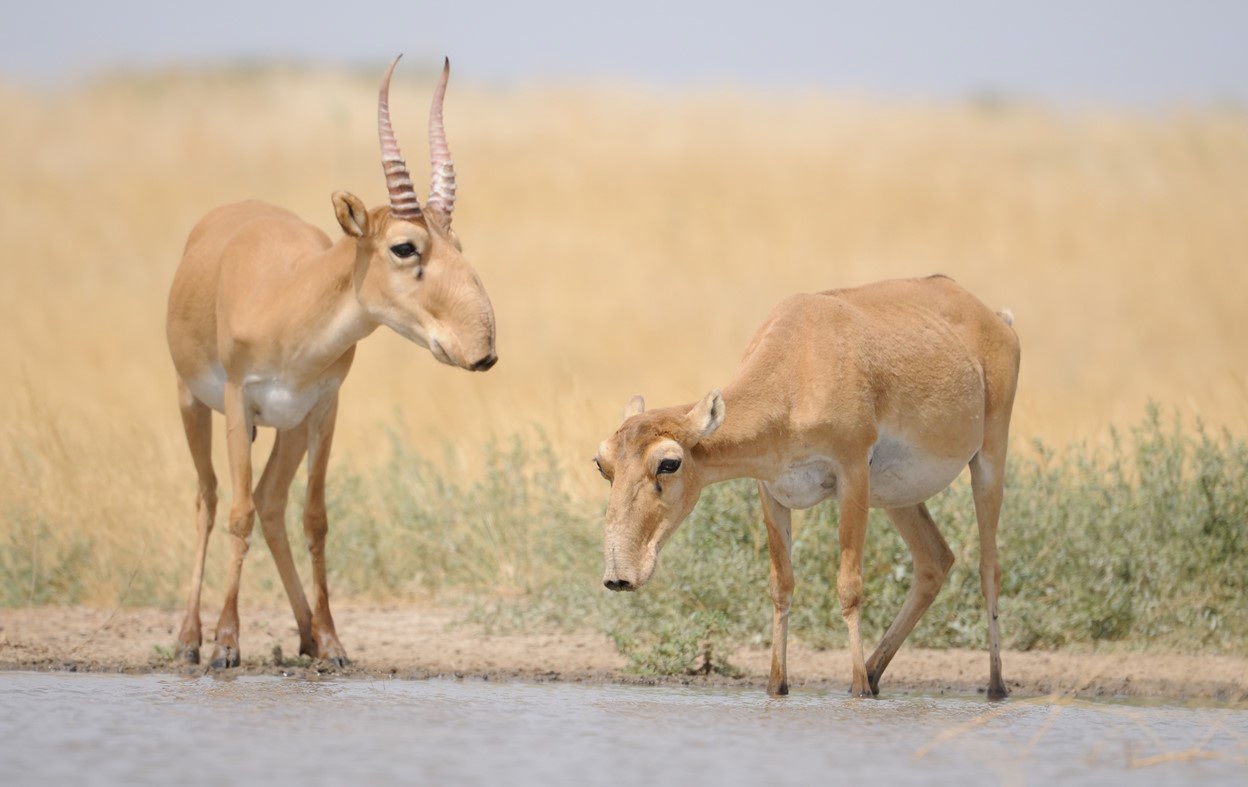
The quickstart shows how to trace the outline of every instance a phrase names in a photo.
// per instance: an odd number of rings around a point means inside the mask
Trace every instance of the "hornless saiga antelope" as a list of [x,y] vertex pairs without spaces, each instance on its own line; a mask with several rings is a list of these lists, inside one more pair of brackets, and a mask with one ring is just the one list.
[[[604,535],[605,586],[612,590],[635,590],[651,579],[661,547],[690,513],[706,485],[740,477],[757,478],[767,532],[771,566],[769,587],[774,606],[769,694],[787,695],[786,638],[794,580],[791,561],[791,511],[835,497],[840,503],[838,596],[849,634],[853,665],[851,693],[857,696],[878,695],[879,679],[901,644],[936,596],[954,558],[923,502],[950,485],[968,463],[981,543],[980,574],[989,620],[990,664],[989,698],[1008,694],[1001,676],[997,606],[1001,577],[995,538],[1002,501],[1008,431],[1020,360],[1019,344],[1008,312],[995,313],[950,278],[935,276],[790,297],[774,308],[750,344],[733,379],[695,404],[645,412],[641,396],[630,400],[622,427],[600,445],[594,461],[611,485]],[[864,540],[869,507],[884,508],[911,552],[916,577],[898,614],[869,660],[865,660],[859,630]]]
[[[326,533],[325,478],[338,404],[338,391],[351,366],[356,343],[383,324],[431,352],[439,362],[481,372],[495,365],[495,321],[490,301],[450,225],[456,190],[453,164],[443,131],[442,106],[450,67],[447,61],[433,98],[428,128],[433,177],[428,204],[422,209],[391,127],[387,92],[398,57],[386,71],[379,90],[378,127],[390,204],[369,211],[353,193],[334,191],[331,202],[344,236],[333,242],[323,231],[283,209],[253,201],[224,206],[206,215],[191,232],[168,299],[167,336],[178,380],[182,418],[198,477],[197,540],[184,622],[177,641],[177,657],[198,664],[201,642],[200,595],[206,546],[214,521],[217,483],[211,460],[211,409],[224,413],[232,489],[229,529],[232,550],[225,601],[216,632],[213,668],[237,666],[240,660],[237,600],[240,576],[256,511],[292,607],[300,635],[300,652],[341,666],[348,660],[337,636],[328,601],[324,547]],[[305,452],[309,460],[304,527],[312,560],[315,609],[310,610],[286,540],[285,511],[289,487]],[[250,450],[258,425],[277,429],[275,445],[253,494]]]

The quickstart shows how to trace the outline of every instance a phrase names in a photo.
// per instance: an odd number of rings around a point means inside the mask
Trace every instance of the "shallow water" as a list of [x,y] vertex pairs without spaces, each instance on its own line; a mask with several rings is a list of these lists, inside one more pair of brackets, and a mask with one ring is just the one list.
[[219,784],[226,782],[289,784],[679,784],[823,784],[868,778],[895,784],[1243,784],[1248,783],[1248,710],[1017,700],[995,705],[978,698],[904,695],[861,701],[823,692],[802,692],[772,700],[759,690],[560,684],[248,677],[235,678],[0,672],[0,784]]

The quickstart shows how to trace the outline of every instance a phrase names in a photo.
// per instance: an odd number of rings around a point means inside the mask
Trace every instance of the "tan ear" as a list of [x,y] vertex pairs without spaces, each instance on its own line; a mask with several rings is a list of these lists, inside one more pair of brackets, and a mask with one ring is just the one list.
[[332,200],[338,222],[345,233],[353,237],[360,238],[369,235],[369,218],[367,210],[359,198],[347,191],[335,191],[332,195]]
[[686,414],[695,438],[692,445],[713,434],[722,424],[725,414],[725,407],[720,391],[715,388]]
[[644,398],[640,395],[634,395],[629,401],[624,409],[623,416],[623,420],[627,420],[633,416],[644,412],[645,407]]

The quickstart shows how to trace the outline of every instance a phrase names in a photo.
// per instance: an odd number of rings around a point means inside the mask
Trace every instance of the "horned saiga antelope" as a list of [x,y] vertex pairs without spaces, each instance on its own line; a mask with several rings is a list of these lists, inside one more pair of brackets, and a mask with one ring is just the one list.
[[[853,695],[878,694],[879,679],[901,644],[936,596],[954,559],[924,501],[946,488],[969,463],[980,542],[980,579],[988,615],[990,652],[989,697],[1006,696],[1000,663],[997,606],[1001,577],[995,538],[1002,501],[1008,431],[1020,360],[1019,344],[1008,312],[994,312],[951,279],[936,276],[791,297],[775,307],[752,340],[732,380],[697,403],[646,412],[640,396],[630,401],[622,426],[600,445],[595,461],[611,485],[604,536],[605,586],[613,590],[635,590],[651,579],[660,549],[691,511],[706,485],[744,476],[758,480],[771,562],[769,587],[774,606],[769,694],[787,694],[786,639],[794,579],[791,561],[791,510],[836,497],[840,506],[838,594],[851,645]],[[859,631],[864,540],[869,507],[884,508],[911,551],[915,578],[901,609],[870,658],[865,660]]]
[[[231,552],[225,600],[216,632],[213,668],[239,665],[238,591],[241,572],[256,512],[297,621],[301,653],[341,666],[348,662],[329,609],[324,549],[326,532],[325,480],[341,385],[351,366],[356,344],[382,324],[428,350],[442,363],[484,372],[495,364],[495,323],[491,303],[451,226],[457,184],[441,117],[450,61],[444,67],[432,101],[429,124],[432,182],[428,202],[422,209],[389,119],[388,92],[397,57],[386,71],[379,90],[378,127],[390,204],[369,210],[356,195],[334,191],[331,203],[344,236],[336,240],[284,209],[253,201],[223,206],[206,215],[192,230],[168,302],[167,336],[177,376],[183,424],[198,476],[197,537],[185,618],[177,642],[177,657],[197,664],[201,645],[200,594],[206,547],[214,522],[218,486],[211,460],[211,410],[224,413],[232,491],[229,525]],[[312,560],[313,606],[311,610],[292,559],[284,523],[289,486],[305,453],[308,473],[304,528]],[[253,492],[250,450],[258,425],[277,429],[273,451]]]

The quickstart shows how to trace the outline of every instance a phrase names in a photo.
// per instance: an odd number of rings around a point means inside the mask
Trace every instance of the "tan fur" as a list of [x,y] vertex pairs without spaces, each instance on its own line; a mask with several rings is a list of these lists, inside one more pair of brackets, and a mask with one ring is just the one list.
[[[786,644],[788,612],[793,588],[790,511],[835,496],[841,508],[838,592],[853,654],[853,694],[878,694],[878,680],[896,651],[936,595],[953,558],[923,502],[945,487],[969,464],[981,540],[980,579],[990,618],[990,697],[1006,695],[1000,669],[997,605],[1000,583],[995,537],[1002,495],[1009,424],[1019,368],[1019,343],[1010,323],[947,277],[886,281],[858,288],[794,296],[777,305],[757,332],[731,382],[696,404],[645,412],[638,401],[616,433],[601,444],[596,460],[611,484],[604,539],[605,583],[610,589],[635,590],[651,578],[661,546],[689,514],[705,485],[738,477],[758,478],[771,557],[770,590],[774,605],[771,694],[787,694]],[[859,628],[863,544],[869,507],[884,507],[912,553],[916,578],[902,609],[869,660],[864,658]],[[674,472],[658,473],[664,459],[681,462]]]
[[[338,405],[338,389],[351,367],[356,343],[383,324],[427,349],[441,362],[471,370],[486,370],[496,361],[494,317],[490,301],[478,277],[466,260],[444,210],[399,219],[386,207],[369,210],[351,193],[333,193],[333,207],[344,235],[336,241],[288,211],[255,201],[216,208],[192,229],[168,300],[167,337],[178,380],[184,427],[199,479],[196,550],[184,622],[176,644],[179,657],[197,663],[202,640],[199,610],[204,557],[215,516],[217,483],[211,460],[211,408],[225,413],[233,498],[229,519],[232,552],[225,602],[217,628],[213,667],[239,664],[237,600],[240,574],[256,512],[288,595],[300,633],[300,652],[338,664],[347,663],[329,609],[324,554],[325,520],[324,483]],[[304,525],[312,555],[314,607],[310,608],[294,565],[284,528],[288,487],[305,453],[309,467]],[[250,451],[256,426],[272,426],[279,430],[272,454],[253,493]],[[402,244],[411,244],[419,254],[401,256]]]

